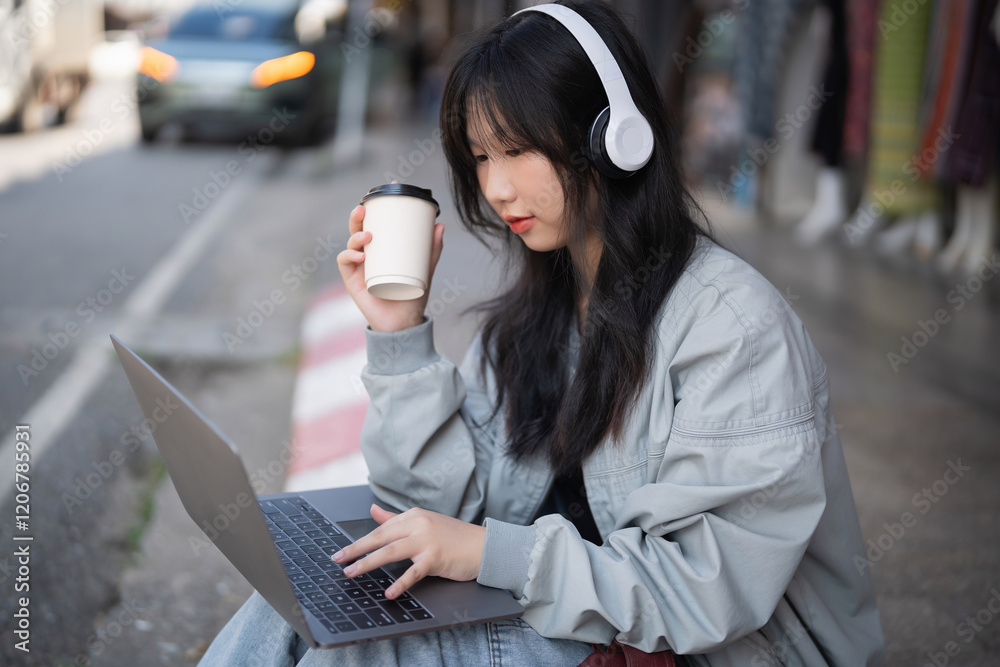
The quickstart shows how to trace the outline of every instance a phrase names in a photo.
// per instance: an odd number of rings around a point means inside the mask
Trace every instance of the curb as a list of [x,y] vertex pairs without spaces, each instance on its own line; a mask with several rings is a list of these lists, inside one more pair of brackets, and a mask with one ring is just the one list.
[[288,492],[366,484],[368,479],[368,468],[360,450],[360,435],[369,400],[360,376],[367,359],[364,327],[368,324],[343,285],[338,284],[320,291],[308,304],[301,328],[302,354],[298,368],[292,405],[292,426],[293,456],[284,490]]

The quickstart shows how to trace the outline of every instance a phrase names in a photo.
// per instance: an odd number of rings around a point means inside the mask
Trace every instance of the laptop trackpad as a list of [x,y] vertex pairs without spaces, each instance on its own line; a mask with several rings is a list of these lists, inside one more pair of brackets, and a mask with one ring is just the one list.
[[[380,525],[373,519],[369,518],[361,519],[341,521],[336,522],[354,542],[369,533]],[[412,560],[407,559],[394,563],[383,565],[382,568],[394,578],[401,576],[412,564]]]
[[343,528],[352,541],[356,541],[369,533],[380,525],[373,519],[368,518],[364,519],[337,521],[338,525]]

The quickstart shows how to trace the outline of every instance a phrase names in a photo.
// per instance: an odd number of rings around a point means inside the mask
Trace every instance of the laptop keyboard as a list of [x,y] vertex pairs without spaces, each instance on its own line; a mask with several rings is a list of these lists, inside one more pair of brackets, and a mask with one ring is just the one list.
[[392,600],[385,599],[385,591],[394,579],[381,568],[350,578],[330,556],[353,542],[302,497],[289,497],[259,503],[299,602],[307,609],[332,633],[348,632],[402,624],[432,618],[431,614],[407,591]]

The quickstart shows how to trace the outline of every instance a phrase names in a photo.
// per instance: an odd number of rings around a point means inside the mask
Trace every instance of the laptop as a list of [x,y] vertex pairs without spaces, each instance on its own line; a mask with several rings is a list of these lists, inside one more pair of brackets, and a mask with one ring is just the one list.
[[[484,586],[475,581],[460,582],[427,576],[393,601],[385,599],[384,590],[413,563],[407,559],[349,579],[329,556],[377,527],[369,512],[373,503],[393,512],[401,511],[379,500],[367,485],[256,496],[236,447],[166,380],[115,336],[110,336],[144,416],[157,424],[152,436],[187,512],[202,531],[251,584],[312,648],[327,648],[518,617],[525,611],[508,591]],[[180,405],[165,414],[164,405]]]

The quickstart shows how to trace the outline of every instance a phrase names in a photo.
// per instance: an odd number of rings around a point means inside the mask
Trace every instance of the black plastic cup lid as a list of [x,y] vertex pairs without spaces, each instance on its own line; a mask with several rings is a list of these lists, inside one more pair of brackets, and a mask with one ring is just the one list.
[[360,203],[363,204],[370,199],[381,196],[407,196],[422,199],[431,203],[436,207],[436,218],[440,213],[440,207],[437,201],[433,198],[431,190],[407,184],[393,183],[376,186],[371,189],[367,194],[363,196]]

